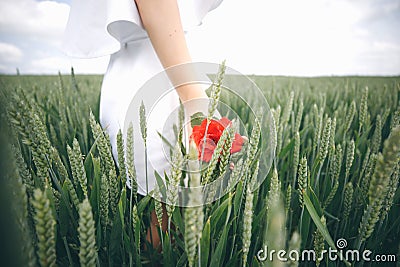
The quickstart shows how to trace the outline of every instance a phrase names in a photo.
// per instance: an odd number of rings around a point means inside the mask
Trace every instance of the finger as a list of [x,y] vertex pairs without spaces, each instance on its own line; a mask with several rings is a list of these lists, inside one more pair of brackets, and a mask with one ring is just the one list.
[[231,162],[229,167],[231,171],[232,170],[233,170],[235,165],[233,164],[235,163]]

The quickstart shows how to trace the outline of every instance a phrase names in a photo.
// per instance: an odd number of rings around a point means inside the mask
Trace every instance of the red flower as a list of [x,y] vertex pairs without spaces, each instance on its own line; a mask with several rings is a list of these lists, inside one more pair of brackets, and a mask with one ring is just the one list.
[[[194,141],[197,147],[198,151],[198,156],[200,160],[202,152],[204,146],[203,161],[208,162],[210,161],[215,148],[225,128],[231,124],[231,122],[228,118],[224,117],[218,120],[211,119],[208,128],[206,138],[204,138],[207,125],[207,119],[204,119],[201,124],[193,127],[191,137]],[[236,133],[234,139],[230,153],[235,153],[240,151],[244,142],[243,138],[240,134]]]

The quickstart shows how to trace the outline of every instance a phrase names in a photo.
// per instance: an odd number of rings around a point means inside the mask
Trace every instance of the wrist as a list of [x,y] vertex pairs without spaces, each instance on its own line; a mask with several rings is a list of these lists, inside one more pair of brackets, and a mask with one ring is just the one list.
[[[182,103],[186,102],[190,102],[192,100],[197,99],[207,99],[208,101],[208,97],[205,91],[206,87],[204,85],[198,84],[190,84],[186,85],[183,85],[176,88],[176,90]],[[204,100],[203,101],[200,102],[204,102]]]

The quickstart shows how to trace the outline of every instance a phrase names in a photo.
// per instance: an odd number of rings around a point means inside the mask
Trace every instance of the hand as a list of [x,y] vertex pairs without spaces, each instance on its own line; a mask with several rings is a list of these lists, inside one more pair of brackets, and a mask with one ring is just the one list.
[[234,162],[231,162],[229,168],[229,169],[233,171],[235,165]]

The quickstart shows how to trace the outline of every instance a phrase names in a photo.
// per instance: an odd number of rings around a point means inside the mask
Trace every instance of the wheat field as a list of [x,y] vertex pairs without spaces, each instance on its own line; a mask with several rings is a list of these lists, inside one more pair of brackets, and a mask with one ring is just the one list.
[[[126,140],[118,137],[119,169],[111,155],[109,139],[100,126],[98,116],[101,76],[72,75],[44,76],[0,76],[2,120],[1,127],[2,158],[1,167],[3,178],[1,204],[4,210],[1,228],[6,235],[8,245],[3,248],[3,254],[14,255],[9,266],[356,266],[396,266],[400,258],[400,193],[399,189],[400,164],[400,77],[330,77],[310,78],[249,76],[261,89],[272,109],[276,131],[276,153],[270,173],[258,173],[260,160],[260,130],[248,120],[250,136],[246,147],[247,159],[237,163],[233,170],[225,169],[230,154],[222,151],[230,148],[221,143],[221,155],[225,155],[227,160],[215,160],[213,168],[209,169],[210,179],[215,179],[220,175],[228,175],[238,182],[223,197],[203,207],[181,208],[167,205],[168,231],[160,231],[161,243],[159,248],[154,248],[146,238],[152,211],[156,212],[158,219],[162,217],[162,204],[150,196],[136,194],[133,134],[140,134],[140,129],[131,130]],[[370,258],[386,254],[387,265],[361,259],[331,260],[322,253],[329,248],[339,250],[337,257],[344,256],[347,250],[372,251]],[[286,259],[288,261],[263,259],[260,253],[265,248],[272,250],[299,251],[314,250],[316,258],[307,260]],[[184,164],[191,155],[182,153],[179,148],[173,150],[175,163]],[[250,185],[257,174],[267,177],[256,191],[249,190]],[[175,169],[169,176],[170,183],[178,183],[186,174]],[[125,186],[127,180],[132,179],[132,191]],[[177,197],[169,190],[171,200]]]

